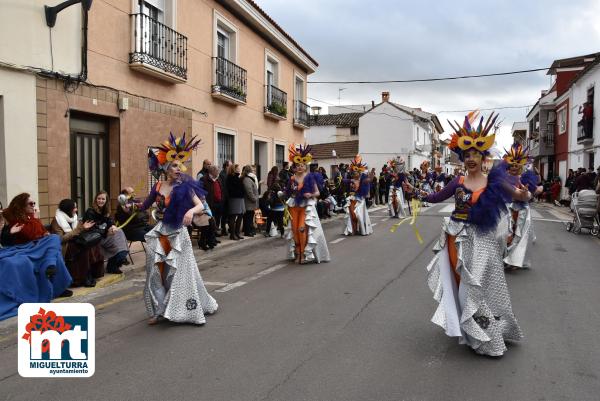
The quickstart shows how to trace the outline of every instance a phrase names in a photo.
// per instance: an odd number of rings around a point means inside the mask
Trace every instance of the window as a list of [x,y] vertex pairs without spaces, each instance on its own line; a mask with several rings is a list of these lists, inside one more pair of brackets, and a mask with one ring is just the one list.
[[351,127],[350,130],[350,135],[353,136],[357,136],[358,134],[358,127]]
[[557,113],[558,121],[559,134],[562,134],[566,132],[567,128],[567,110],[566,106],[560,109]]
[[295,92],[296,100],[298,100],[303,101],[304,97],[304,82],[300,77],[296,76],[295,83]]
[[279,169],[283,169],[283,164],[285,160],[285,147],[284,145],[276,144],[275,147],[275,156],[276,164]]
[[214,13],[214,40],[213,55],[227,60],[233,63],[237,63],[237,27],[229,21],[215,10]]
[[226,134],[218,131],[217,138],[217,161],[219,166],[222,166],[226,160],[235,160],[234,148],[235,140],[235,135]]

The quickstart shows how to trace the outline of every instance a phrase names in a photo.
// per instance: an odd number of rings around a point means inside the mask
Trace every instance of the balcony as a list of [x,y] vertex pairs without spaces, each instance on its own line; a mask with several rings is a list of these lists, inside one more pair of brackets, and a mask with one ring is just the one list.
[[577,143],[580,144],[589,143],[593,142],[593,127],[594,123],[593,118],[586,122],[583,119],[578,122],[577,135]]
[[540,133],[538,149],[538,154],[536,155],[540,157],[554,155],[554,129],[542,129]]
[[295,103],[294,126],[304,129],[308,129],[309,127],[310,106],[307,104],[299,100],[296,100]]
[[265,88],[266,100],[264,112],[265,116],[275,119],[280,120],[285,120],[287,117],[287,93],[272,85],[266,85]]
[[213,57],[213,75],[212,96],[233,104],[246,104],[247,94],[247,71],[227,59],[220,57]]
[[187,37],[154,19],[144,14],[139,13],[131,15],[133,34],[132,51],[129,55],[130,68],[159,78],[174,83],[183,83],[187,81]]

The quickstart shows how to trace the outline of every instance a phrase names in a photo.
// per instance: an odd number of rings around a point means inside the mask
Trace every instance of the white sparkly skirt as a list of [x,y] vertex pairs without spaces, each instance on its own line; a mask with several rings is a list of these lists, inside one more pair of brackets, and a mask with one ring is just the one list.
[[357,198],[353,195],[346,198],[346,203],[344,207],[346,213],[345,217],[343,235],[353,235],[353,225],[351,213],[350,214],[351,201],[356,200],[354,207],[354,213],[356,217],[356,225],[359,235],[369,235],[373,233],[373,230],[366,204],[365,198]]
[[[427,268],[428,274],[428,284],[438,305],[431,321],[444,329],[446,335],[459,338],[459,343],[468,345],[478,353],[493,356],[502,356],[507,349],[504,340],[519,340],[524,336],[513,313],[504,273],[503,257],[506,237],[498,234],[501,230],[485,234],[476,233],[474,227],[445,218],[442,228],[442,235],[433,250],[437,253]],[[460,285],[456,284],[448,254],[448,235],[454,236],[457,253],[457,263],[456,270],[460,275]],[[502,219],[501,224],[506,225],[506,219]]]
[[513,229],[512,215],[509,212],[509,218],[511,230],[513,237],[512,243],[508,246],[504,260],[506,264],[520,268],[527,268],[531,267],[531,259],[530,250],[535,239],[533,230],[533,226],[530,207],[527,203],[526,205],[511,205],[511,213],[513,208],[519,213]]
[[[147,246],[146,259],[146,282],[144,290],[144,299],[148,316],[153,317],[162,316],[173,322],[184,322],[202,324],[206,322],[204,314],[213,314],[218,308],[216,300],[209,294],[205,287],[194,256],[192,244],[186,226],[172,231],[160,221],[145,237]],[[172,249],[167,255],[164,251],[159,239],[162,234],[167,236]],[[164,284],[157,264],[164,261],[164,270],[165,281]]]
[[[318,263],[330,261],[330,256],[325,236],[316,208],[316,201],[313,199],[303,202],[301,206],[305,207],[305,225],[308,232],[308,240],[304,250],[303,259],[308,262],[312,261]],[[287,259],[294,260],[295,258],[296,245],[290,221],[287,226],[285,232],[285,237],[288,242],[287,251]],[[295,207],[295,201],[292,196],[287,202],[288,207]]]
[[392,185],[389,190],[388,205],[388,211],[390,216],[395,217],[406,217],[405,201],[403,193],[402,188],[397,188]]

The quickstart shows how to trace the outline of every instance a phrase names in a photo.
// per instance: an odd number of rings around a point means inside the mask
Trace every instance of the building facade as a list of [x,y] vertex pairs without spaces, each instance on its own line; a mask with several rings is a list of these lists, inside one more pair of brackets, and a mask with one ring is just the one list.
[[[34,70],[24,67],[20,72],[29,90],[30,101],[15,99],[16,88],[10,96],[1,93],[4,164],[11,166],[11,159],[6,159],[6,150],[14,147],[13,141],[22,141],[22,148],[34,149],[26,160],[38,169],[18,187],[9,180],[19,175],[9,169],[0,180],[5,201],[22,190],[39,197],[41,215],[47,222],[62,198],[74,198],[82,209],[89,206],[95,193],[104,188],[114,202],[122,186],[134,186],[142,197],[151,184],[146,165],[148,147],[159,143],[171,132],[176,135],[198,136],[203,142],[192,158],[192,175],[200,170],[203,158],[220,165],[228,158],[241,165],[256,164],[259,177],[265,179],[270,166],[283,163],[289,143],[304,142],[304,130],[308,128],[309,107],[306,103],[307,76],[316,70],[318,63],[252,0],[227,0],[196,2],[189,0],[112,0],[94,2],[85,20],[80,6],[76,5],[59,14],[53,33],[54,44],[71,47],[59,54],[66,67],[57,69],[57,51],[54,47],[54,66],[45,58],[36,64],[27,60],[6,57],[7,47],[1,46],[0,62],[42,67]],[[39,28],[39,54],[48,54],[48,30],[43,17],[43,1],[26,0],[31,13],[29,22]],[[3,7],[2,19],[20,22],[18,7]],[[2,92],[14,71],[3,64],[0,70]],[[19,102],[29,104],[18,119],[8,113],[19,107]],[[0,27],[4,37],[12,35],[11,26]],[[54,77],[53,71],[65,71],[71,75]],[[77,75],[85,61],[87,76]]]

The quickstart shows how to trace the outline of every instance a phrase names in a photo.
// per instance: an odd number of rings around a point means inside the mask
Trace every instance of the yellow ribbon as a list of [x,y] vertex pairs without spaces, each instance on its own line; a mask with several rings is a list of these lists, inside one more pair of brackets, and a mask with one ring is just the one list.
[[283,222],[283,226],[286,227],[291,219],[291,215],[288,209],[288,205],[286,204],[284,209]]
[[131,215],[123,224],[119,225],[117,221],[116,223],[117,228],[122,228],[126,226],[137,214],[137,212],[135,212],[131,214]]
[[410,221],[410,224],[413,228],[414,232],[419,244],[423,244],[423,240],[418,229],[416,224],[421,207],[421,202],[414,197],[411,201],[412,216],[404,218],[399,222],[395,224],[390,228],[390,232],[394,233],[398,228],[401,225],[407,221]]

